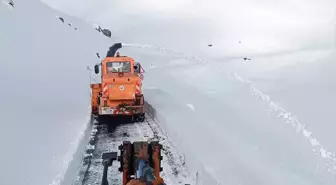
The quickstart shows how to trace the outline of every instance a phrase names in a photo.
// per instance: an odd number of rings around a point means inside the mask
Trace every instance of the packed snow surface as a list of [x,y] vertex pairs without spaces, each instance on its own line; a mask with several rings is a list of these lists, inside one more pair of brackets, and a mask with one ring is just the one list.
[[[163,158],[161,162],[162,170],[161,175],[164,179],[166,184],[184,185],[186,183],[195,184],[195,174],[189,174],[184,158],[175,147],[155,120],[150,114],[146,114],[146,118],[144,122],[130,123],[129,119],[123,119],[123,123],[119,120],[114,120],[114,124],[99,123],[95,120],[88,147],[86,150],[86,156],[78,173],[76,180],[73,185],[85,185],[100,184],[103,175],[102,154],[106,152],[118,152],[119,157],[121,155],[118,148],[124,141],[128,141],[132,142],[137,141],[145,141],[149,142],[154,141],[159,141],[162,145],[161,155]],[[116,160],[108,170],[108,180],[110,184],[122,184],[122,173],[118,170],[120,166],[120,162]],[[95,146],[93,150],[91,147]]]

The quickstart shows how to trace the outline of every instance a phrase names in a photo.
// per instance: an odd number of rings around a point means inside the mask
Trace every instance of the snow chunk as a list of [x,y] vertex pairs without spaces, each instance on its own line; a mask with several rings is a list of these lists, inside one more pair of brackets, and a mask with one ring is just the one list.
[[316,139],[312,138],[310,140],[312,146],[314,147],[319,145],[319,143]]
[[195,111],[195,107],[191,104],[187,104],[185,105],[191,109],[191,110]]

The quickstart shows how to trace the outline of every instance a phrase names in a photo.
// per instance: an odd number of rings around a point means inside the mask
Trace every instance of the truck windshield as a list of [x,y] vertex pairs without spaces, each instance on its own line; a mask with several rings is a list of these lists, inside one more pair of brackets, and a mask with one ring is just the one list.
[[126,72],[124,73],[131,72],[131,67],[130,62],[107,62],[107,72],[108,74],[111,73]]

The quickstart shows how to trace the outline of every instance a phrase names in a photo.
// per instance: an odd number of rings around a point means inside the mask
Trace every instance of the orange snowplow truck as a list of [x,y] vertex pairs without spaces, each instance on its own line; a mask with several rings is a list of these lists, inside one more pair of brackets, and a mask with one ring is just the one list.
[[140,64],[135,62],[133,58],[125,56],[120,56],[117,50],[122,47],[122,43],[116,43],[110,47],[105,59],[100,64],[96,64],[94,68],[96,74],[101,73],[101,83],[95,84],[91,84],[92,94],[91,101],[92,113],[98,117],[98,120],[105,120],[110,117],[124,115],[132,117],[132,121],[143,122],[145,117],[144,97],[142,91],[142,68]]

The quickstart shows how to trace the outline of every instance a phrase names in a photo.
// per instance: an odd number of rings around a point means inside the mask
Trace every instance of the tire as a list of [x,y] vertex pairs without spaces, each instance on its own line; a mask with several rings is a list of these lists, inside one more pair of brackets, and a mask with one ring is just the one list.
[[145,120],[145,113],[141,113],[141,114],[136,115],[134,121],[137,122],[144,122]]

